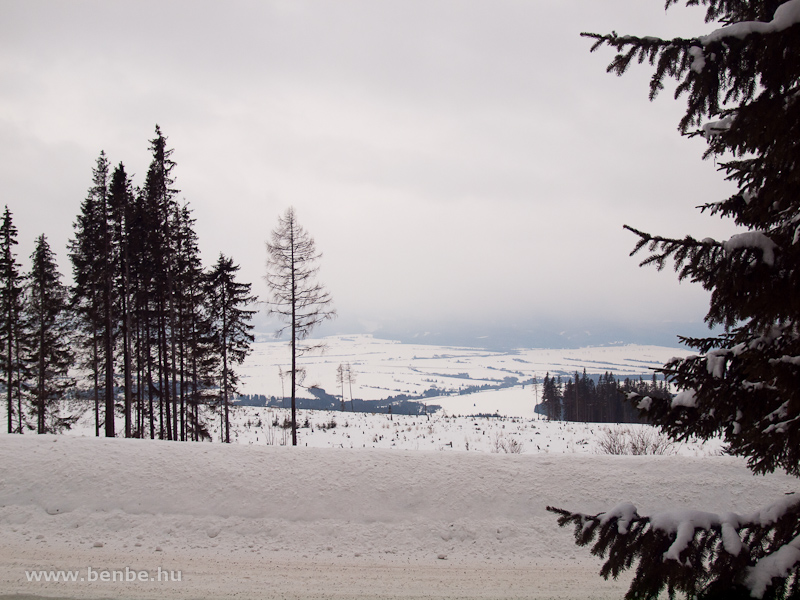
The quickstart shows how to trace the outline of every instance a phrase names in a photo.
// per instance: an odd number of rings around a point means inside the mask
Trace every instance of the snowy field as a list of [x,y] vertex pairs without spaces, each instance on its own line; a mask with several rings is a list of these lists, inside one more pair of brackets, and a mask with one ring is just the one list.
[[[746,513],[796,490],[796,479],[785,476],[753,477],[740,460],[720,455],[719,443],[677,445],[673,456],[609,456],[598,452],[598,438],[606,427],[595,424],[550,423],[533,414],[534,390],[518,386],[496,391],[431,399],[446,410],[430,415],[415,416],[300,410],[299,448],[286,447],[288,432],[280,426],[287,410],[238,406],[233,412],[233,445],[94,438],[90,413],[69,436],[0,435],[0,598],[161,598],[345,599],[456,598],[526,599],[621,598],[627,582],[604,581],[597,576],[601,562],[573,544],[571,531],[558,528],[547,504],[595,513],[630,500],[644,513],[678,507]],[[343,361],[358,367],[359,380],[353,396],[369,399],[430,388],[433,379],[441,389],[501,379],[511,372],[521,379],[581,369],[633,377],[681,352],[675,349],[627,346],[569,351],[530,350],[502,354],[469,349],[413,346],[355,336],[334,338],[326,355],[304,359],[309,378],[334,393],[336,367]],[[280,385],[276,367],[288,354],[284,343],[262,343],[243,369],[249,393],[275,394]],[[490,418],[466,416],[477,412],[503,415]]]
[[[674,348],[635,345],[568,349],[522,349],[512,352],[494,352],[478,349],[407,344],[360,335],[327,337],[310,343],[325,342],[327,351],[303,357],[301,364],[306,371],[306,385],[318,385],[336,395],[336,368],[341,364],[350,364],[357,377],[352,392],[355,398],[374,400],[403,393],[419,394],[433,387],[454,392],[465,387],[496,384],[510,376],[528,382],[535,377],[541,383],[546,373],[567,377],[586,368],[588,374],[614,372],[618,379],[643,377],[649,381],[651,368],[687,351]],[[327,411],[298,410],[298,444],[305,447],[352,449],[376,448],[406,450],[502,452],[512,444],[516,453],[597,454],[597,438],[611,426],[579,423],[551,423],[535,412],[541,386],[519,384],[512,387],[464,394],[433,396],[425,402],[443,407],[440,411],[415,416]],[[288,392],[288,381],[282,390],[279,370],[288,371],[289,350],[286,342],[259,342],[241,368],[243,393],[279,397]],[[243,406],[231,408],[231,443],[254,445],[288,445],[291,433],[279,426],[289,417],[287,409]],[[720,443],[685,442],[674,447],[676,453],[688,456],[706,456],[720,453]],[[70,435],[94,435],[94,414],[88,410]],[[221,422],[212,416],[208,418],[215,441],[220,441]],[[122,430],[123,422],[119,418],[116,430]],[[310,393],[301,389],[298,394],[308,397]],[[488,419],[473,415],[498,415]],[[349,399],[349,385],[344,396]]]
[[[595,454],[599,452],[598,441],[609,430],[654,430],[649,426],[559,422],[550,422],[538,415],[530,419],[519,417],[461,417],[438,413],[418,416],[298,410],[298,446],[321,448],[360,449],[369,448],[407,450],[537,454]],[[237,407],[232,410],[231,443],[254,445],[287,445],[291,443],[290,431],[279,427],[290,414],[289,410],[252,407]],[[721,454],[722,443],[713,439],[709,442],[690,441],[676,444],[670,449],[673,453],[688,456],[707,456]],[[499,390],[475,395],[502,396],[511,395],[514,390]],[[77,431],[93,435],[93,420],[85,418],[86,427]],[[210,433],[218,440],[220,435],[220,424],[216,419]]]
[[[586,368],[588,374],[614,373],[618,380],[642,376],[648,381],[652,375],[651,368],[661,366],[672,357],[689,354],[685,349],[654,346],[626,345],[572,349],[521,349],[511,352],[496,352],[480,349],[412,344],[374,338],[369,335],[328,336],[310,343],[323,342],[328,348],[322,353],[307,354],[299,362],[306,372],[305,386],[318,385],[334,396],[342,393],[335,373],[340,364],[350,364],[357,381],[352,386],[352,396],[366,400],[377,400],[400,394],[418,395],[432,388],[452,392],[472,386],[495,385],[507,377],[516,377],[521,383],[536,377],[540,385],[545,375],[570,377]],[[288,394],[288,381],[281,382],[280,373],[290,370],[290,353],[286,342],[262,341],[254,344],[254,351],[240,368],[242,393],[281,397]],[[505,389],[501,395],[478,394],[430,397],[427,402],[442,406],[448,414],[497,414],[532,418],[540,389],[520,386]],[[350,388],[345,386],[345,396],[349,398]]]
[[[519,599],[620,598],[626,584],[598,578],[599,562],[573,544],[571,531],[558,528],[547,504],[595,512],[629,499],[646,512],[675,507],[701,507],[707,510],[748,512],[797,489],[796,479],[781,475],[754,478],[738,459],[722,456],[617,457],[593,454],[511,454],[483,452],[403,451],[181,443],[68,436],[0,435],[0,539],[0,593],[65,598],[207,598],[326,599],[473,598]],[[45,581],[41,570],[74,574],[76,581]]]

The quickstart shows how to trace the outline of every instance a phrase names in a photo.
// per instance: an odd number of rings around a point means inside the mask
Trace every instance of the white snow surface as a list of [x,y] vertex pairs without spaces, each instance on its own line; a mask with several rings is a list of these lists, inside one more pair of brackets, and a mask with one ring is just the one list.
[[[648,514],[684,505],[715,511],[749,512],[796,488],[796,479],[780,474],[755,478],[738,459],[721,456],[629,457],[578,453],[518,455],[477,452],[402,451],[169,442],[66,436],[0,435],[0,538],[0,593],[69,598],[611,598],[622,596],[628,579],[606,582],[597,576],[600,562],[573,544],[571,530],[558,528],[547,504],[596,514],[627,500]],[[87,579],[87,570],[180,571],[181,582],[27,581],[26,571],[67,569]]]
[[737,249],[746,248],[754,248],[759,249],[762,253],[762,261],[769,266],[773,266],[775,253],[777,246],[767,235],[762,232],[753,231],[734,235],[727,241],[722,244],[727,253]]
[[677,393],[673,398],[670,405],[674,408],[680,406],[688,407],[691,408],[696,407],[696,395],[694,390],[684,390]]
[[[726,38],[744,39],[748,34],[757,33],[764,35],[780,32],[800,23],[800,0],[790,0],[780,5],[776,10],[771,22],[751,21],[746,21],[730,24],[715,30],[709,34],[700,37],[699,41],[704,47],[711,43],[722,41]],[[705,67],[706,61],[703,48],[692,46],[688,51],[692,58],[691,69],[700,74]],[[705,132],[709,133],[708,125]]]
[[[299,364],[306,371],[305,386],[319,385],[332,395],[339,395],[342,391],[337,383],[336,370],[340,364],[349,363],[356,378],[352,393],[355,398],[375,400],[403,394],[417,395],[433,387],[453,393],[466,387],[497,383],[505,377],[513,376],[522,381],[536,376],[539,384],[538,393],[545,375],[571,377],[585,368],[588,374],[611,372],[620,380],[626,377],[650,379],[653,368],[662,366],[681,349],[644,345],[621,345],[575,349],[518,349],[507,353],[474,348],[410,344],[376,338],[370,335],[338,335],[310,341],[315,345],[323,342],[328,347],[324,353],[305,355]],[[279,368],[285,372],[291,368],[288,343],[279,341],[260,341],[239,369],[242,393],[280,397],[288,394],[288,382],[281,383]],[[474,394],[431,397],[427,402],[440,405],[450,414],[497,413],[504,416],[533,417],[537,398],[532,387],[503,389],[504,396]],[[349,390],[346,385],[345,396],[349,399]]]
[[735,37],[741,39],[752,33],[768,34],[782,31],[800,22],[800,0],[790,0],[778,6],[771,22],[748,21],[736,23],[720,28],[710,34],[700,38],[701,43],[705,45],[712,42],[719,41],[727,37]]
[[745,582],[754,598],[762,598],[773,577],[786,578],[792,567],[800,561],[800,535],[774,553],[763,558],[753,567],[749,569]]
[[[719,455],[720,442],[681,444],[675,456],[643,457],[598,455],[597,437],[607,427],[597,424],[551,423],[532,413],[537,398],[531,385],[466,395],[449,395],[430,399],[446,409],[429,417],[299,410],[299,448],[285,446],[289,436],[279,425],[287,410],[237,406],[232,412],[232,445],[96,438],[90,410],[68,436],[0,435],[0,597],[117,598],[256,598],[275,599],[524,598],[529,599],[620,598],[630,578],[604,582],[598,575],[600,561],[573,543],[572,530],[559,528],[548,504],[591,514],[639,509],[643,515],[690,509],[772,518],[786,508],[785,493],[796,490],[796,479],[781,474],[754,478],[741,460]],[[436,387],[449,391],[514,374],[521,379],[583,370],[634,376],[673,357],[676,349],[626,346],[577,350],[525,350],[509,353],[400,344],[363,336],[331,337],[328,355],[303,359],[309,377],[335,393],[335,369],[342,362],[350,362],[358,376],[354,396],[370,399]],[[262,343],[243,369],[247,392],[279,395],[277,365],[289,355],[283,342]],[[74,572],[77,581],[28,580],[41,570]],[[159,571],[180,575],[180,581],[122,581],[131,572],[155,578]],[[783,565],[774,561],[753,572],[753,578],[766,576]],[[121,576],[118,581],[99,581],[99,572]],[[492,418],[461,416],[473,413],[498,414]],[[212,434],[219,440],[219,423],[214,420]]]

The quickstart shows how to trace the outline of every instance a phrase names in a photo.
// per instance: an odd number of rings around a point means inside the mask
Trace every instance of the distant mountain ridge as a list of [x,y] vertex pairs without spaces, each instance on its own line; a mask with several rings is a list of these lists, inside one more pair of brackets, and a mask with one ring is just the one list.
[[[505,323],[501,322],[487,323],[392,321],[382,324],[365,324],[356,320],[341,319],[331,322],[327,322],[314,333],[314,337],[323,337],[332,335],[371,334],[376,338],[416,344],[478,348],[506,352],[519,348],[575,349],[587,347],[636,344],[672,347],[682,347],[678,336],[695,337],[709,337],[712,333],[703,322],[626,323],[596,321],[588,322],[555,320],[536,322]],[[274,341],[273,328],[266,319],[258,319],[256,325],[259,341]]]

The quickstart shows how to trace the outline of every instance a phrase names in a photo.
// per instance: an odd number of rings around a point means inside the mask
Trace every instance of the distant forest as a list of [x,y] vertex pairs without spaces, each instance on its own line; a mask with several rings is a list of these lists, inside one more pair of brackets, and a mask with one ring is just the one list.
[[582,422],[615,423],[644,423],[637,408],[627,400],[628,394],[635,393],[644,396],[667,399],[671,397],[668,383],[663,380],[659,381],[654,373],[650,381],[646,381],[642,378],[617,380],[613,373],[607,372],[595,378],[587,376],[585,369],[581,375],[577,371],[572,378],[564,379],[560,376],[552,377],[547,373],[542,384],[542,401],[536,410],[552,420]]
[[[311,398],[297,397],[296,401],[298,409],[323,410],[343,410],[347,412],[378,413],[406,415],[422,415],[435,412],[441,409],[441,406],[417,401],[425,396],[419,396],[411,399],[407,396],[376,400],[366,400],[358,399],[348,400],[343,406],[339,397],[328,394],[323,388],[310,388]],[[235,402],[238,406],[252,406],[278,408],[289,408],[290,398],[282,398],[257,394],[241,395]]]
[[[618,380],[611,371],[600,375],[587,375],[585,368],[582,374],[576,372],[573,377],[550,376],[548,371],[542,383],[535,378],[521,382],[517,377],[507,377],[492,384],[475,385],[454,390],[445,390],[433,387],[417,395],[401,394],[377,400],[346,399],[330,394],[320,387],[313,387],[308,389],[313,398],[297,398],[298,408],[304,409],[416,415],[433,413],[441,409],[440,405],[422,402],[428,398],[442,396],[463,395],[518,386],[532,386],[534,390],[530,401],[534,405],[541,389],[541,400],[534,410],[552,420],[581,422],[616,423],[645,423],[636,407],[625,399],[630,392],[653,398],[670,398],[669,384],[654,375],[649,381],[643,378]],[[244,394],[235,399],[236,405],[281,408],[288,408],[288,399],[260,394]],[[491,417],[495,415],[480,414],[471,416]]]

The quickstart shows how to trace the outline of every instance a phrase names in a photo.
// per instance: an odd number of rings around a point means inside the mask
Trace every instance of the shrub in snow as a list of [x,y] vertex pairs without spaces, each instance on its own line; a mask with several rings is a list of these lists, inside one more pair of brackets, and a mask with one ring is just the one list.
[[666,455],[675,454],[677,450],[675,442],[666,435],[651,427],[641,426],[636,428],[630,427],[612,427],[602,428],[597,441],[597,448],[600,453],[615,455]]
[[524,444],[515,438],[507,436],[502,432],[498,431],[495,432],[493,446],[491,450],[492,453],[497,453],[520,454],[524,451]]
[[[656,68],[650,84],[651,99],[662,89],[665,76],[677,79],[676,96],[688,95],[688,108],[679,126],[683,135],[704,137],[708,148],[705,156],[721,157],[719,167],[738,188],[730,198],[699,207],[709,214],[732,219],[743,231],[727,240],[659,237],[630,228],[639,238],[634,253],[646,248],[650,255],[641,263],[662,268],[672,260],[680,278],[697,282],[712,293],[706,323],[724,327],[724,332],[715,337],[682,340],[699,352],[694,356],[669,361],[661,370],[679,391],[672,399],[647,398],[632,392],[627,399],[675,441],[723,436],[729,453],[744,457],[755,474],[781,469],[800,477],[800,246],[800,0],[686,0],[686,5],[706,5],[708,22],[716,21],[722,26],[701,38],[664,40],[648,37],[584,34],[596,40],[593,50],[608,44],[618,51],[608,70],[622,75],[633,61],[647,61]],[[721,514],[684,510],[641,516],[629,502],[593,516],[550,507],[562,525],[573,524],[578,545],[593,544],[591,552],[606,559],[601,575],[615,577],[628,568],[636,569],[627,598],[656,598],[663,592],[701,598],[800,598],[800,496],[788,495],[771,506],[749,515]],[[667,8],[678,0],[666,0]]]

